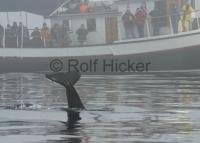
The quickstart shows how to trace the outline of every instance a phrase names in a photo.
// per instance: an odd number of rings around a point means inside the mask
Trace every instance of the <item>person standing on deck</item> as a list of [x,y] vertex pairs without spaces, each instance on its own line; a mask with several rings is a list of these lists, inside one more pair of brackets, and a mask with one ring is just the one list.
[[84,44],[87,40],[88,30],[86,29],[84,24],[81,24],[80,28],[76,31],[76,32],[78,36],[78,41],[81,45],[85,45]]
[[23,28],[23,46],[28,47],[29,45],[30,37],[28,28],[25,26]]
[[178,5],[179,4],[173,4],[171,11],[171,19],[173,31],[176,35],[178,32],[179,27],[180,15],[180,9]]
[[12,40],[10,42],[12,46],[13,47],[17,47],[18,39],[18,27],[17,22],[13,22],[13,24],[11,28],[12,35],[10,36],[12,36]]
[[137,26],[138,34],[139,32],[139,37],[142,38],[144,37],[144,27],[146,19],[146,11],[142,6],[141,8],[137,8],[135,16],[135,21]]
[[135,21],[135,17],[131,12],[129,7],[128,7],[125,13],[122,17],[123,24],[124,26],[126,39],[130,39],[135,38],[134,29]]
[[59,46],[59,42],[62,40],[60,40],[61,38],[59,36],[59,24],[57,23],[55,23],[51,30],[52,39],[52,43],[54,47],[58,47]]
[[162,9],[160,9],[160,7],[156,5],[155,6],[154,10],[152,10],[149,14],[151,17],[151,22],[153,29],[153,36],[157,36],[160,35],[160,31],[161,27],[163,27],[165,23],[165,20],[163,20],[167,17],[164,17],[164,15]]
[[[29,45],[30,36],[29,38],[29,32],[28,28],[23,25],[22,22],[20,22],[18,28],[18,35],[17,33],[18,37],[18,47],[25,47],[23,46],[28,47]],[[22,38],[23,35],[23,40]]]
[[184,6],[183,4],[182,11],[183,13],[181,23],[182,21],[182,31],[185,32],[189,31],[190,24],[192,19],[192,13],[194,10],[191,5],[189,1],[188,0]]
[[7,24],[7,26],[5,32],[5,47],[13,47],[12,43],[13,39],[13,37],[12,28],[10,24]]
[[61,39],[60,43],[61,45],[59,46],[63,47],[66,47],[70,45],[72,41],[71,42],[70,32],[70,28],[68,24],[68,21],[64,20],[62,26],[60,28],[60,33],[59,31]]
[[43,44],[44,42],[44,47],[49,47],[51,44],[51,33],[46,23],[44,23],[42,28],[41,31],[41,37]]
[[31,36],[32,38],[30,42],[31,42],[31,47],[35,47],[40,48],[43,46],[43,43],[41,39],[41,35],[40,31],[38,27],[35,27],[34,31],[31,33]]

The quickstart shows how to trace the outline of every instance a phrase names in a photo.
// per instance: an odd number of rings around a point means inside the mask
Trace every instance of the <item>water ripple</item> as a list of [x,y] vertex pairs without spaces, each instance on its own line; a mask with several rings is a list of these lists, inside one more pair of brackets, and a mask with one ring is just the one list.
[[[161,73],[147,73],[139,75],[110,76],[83,76],[76,87],[85,105],[88,110],[81,112],[82,119],[79,123],[72,125],[66,124],[67,117],[66,112],[62,109],[67,108],[67,100],[64,88],[54,83],[47,80],[43,75],[35,74],[8,74],[0,75],[0,143],[33,143],[67,143],[119,143],[123,142],[138,143],[187,143],[189,142],[198,143],[200,139],[199,135],[200,133],[200,72],[179,72],[167,73],[163,72]],[[31,105],[26,107],[24,104]]]

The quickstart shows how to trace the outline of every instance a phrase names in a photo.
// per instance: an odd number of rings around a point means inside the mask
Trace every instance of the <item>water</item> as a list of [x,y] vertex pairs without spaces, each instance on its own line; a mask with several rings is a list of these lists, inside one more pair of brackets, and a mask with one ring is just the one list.
[[[43,75],[33,74],[8,74],[0,75],[0,143],[90,143],[134,143],[189,143],[198,143],[200,139],[199,135],[200,133],[200,72],[182,72],[180,73],[152,73],[140,75],[124,76],[83,76],[76,86],[76,87],[88,111],[82,111],[80,115],[83,119],[76,124],[70,126],[66,125],[67,116],[66,112],[60,109],[67,107],[67,101],[64,88],[54,83],[47,80]],[[14,109],[14,105],[22,103],[32,103],[34,106],[28,108]]]

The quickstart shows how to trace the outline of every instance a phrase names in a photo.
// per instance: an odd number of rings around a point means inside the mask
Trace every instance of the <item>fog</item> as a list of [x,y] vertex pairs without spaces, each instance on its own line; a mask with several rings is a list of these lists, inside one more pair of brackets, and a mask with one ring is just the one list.
[[42,17],[44,16],[29,13],[25,12],[11,12],[5,13],[7,12],[1,12],[0,15],[1,20],[0,23],[2,25],[5,27],[8,24],[12,24],[14,21],[18,23],[21,22],[25,25],[30,29],[32,29],[36,27],[41,27],[42,23],[45,22],[49,25],[50,25],[50,21],[48,20],[46,20]]

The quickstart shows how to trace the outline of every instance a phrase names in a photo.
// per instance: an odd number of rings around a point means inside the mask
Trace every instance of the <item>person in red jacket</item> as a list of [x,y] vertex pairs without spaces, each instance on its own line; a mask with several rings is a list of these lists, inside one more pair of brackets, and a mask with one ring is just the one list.
[[86,0],[85,0],[81,3],[80,8],[80,12],[83,13],[88,13],[89,12],[89,8],[88,4]]
[[135,16],[135,20],[137,28],[139,35],[140,38],[143,38],[144,36],[144,29],[146,18],[146,14],[147,16],[146,11],[142,6],[141,8],[137,8]]

